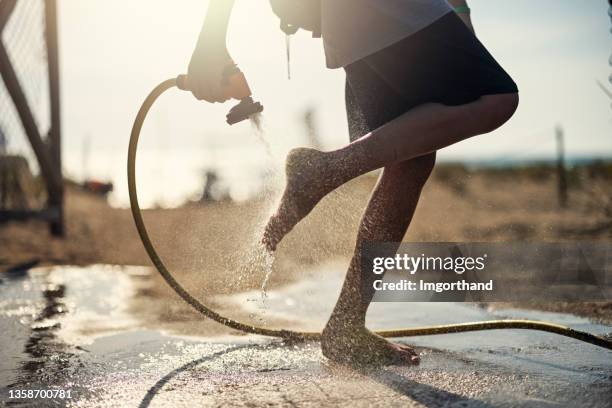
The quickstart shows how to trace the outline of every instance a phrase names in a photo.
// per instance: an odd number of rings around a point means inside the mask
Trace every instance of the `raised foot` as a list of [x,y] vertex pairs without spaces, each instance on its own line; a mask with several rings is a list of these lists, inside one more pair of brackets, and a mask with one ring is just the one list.
[[335,187],[328,174],[328,164],[324,153],[315,149],[303,148],[297,148],[290,151],[286,160],[286,186],[278,207],[276,211],[270,218],[265,228],[262,242],[269,252],[273,252],[286,234],[290,232],[299,221],[309,214],[319,201]]
[[388,341],[382,337],[370,331],[364,327],[355,327],[338,329],[326,327],[322,334],[321,345],[323,355],[329,359],[337,363],[360,367],[394,365],[417,365],[421,362],[418,353],[412,348],[408,346],[394,343]]

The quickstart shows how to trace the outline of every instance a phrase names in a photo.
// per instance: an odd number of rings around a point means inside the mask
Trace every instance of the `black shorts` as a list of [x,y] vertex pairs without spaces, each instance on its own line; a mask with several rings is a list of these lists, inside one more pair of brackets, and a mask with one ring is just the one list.
[[518,93],[517,85],[455,13],[451,12],[424,29],[378,52],[345,67],[346,75],[346,105],[351,141],[356,139],[392,120],[415,107],[427,103],[438,103],[448,105],[459,105],[472,102],[485,95],[511,93]]

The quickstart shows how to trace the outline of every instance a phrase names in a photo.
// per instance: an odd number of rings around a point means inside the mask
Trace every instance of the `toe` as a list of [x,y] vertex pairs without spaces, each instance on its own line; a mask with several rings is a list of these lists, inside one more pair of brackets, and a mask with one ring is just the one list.
[[420,363],[420,358],[418,353],[411,347],[404,345],[398,344],[399,347],[405,360],[412,364],[417,365]]
[[275,252],[278,242],[278,218],[275,214],[269,220],[264,230],[263,236],[261,242],[266,248],[270,252]]

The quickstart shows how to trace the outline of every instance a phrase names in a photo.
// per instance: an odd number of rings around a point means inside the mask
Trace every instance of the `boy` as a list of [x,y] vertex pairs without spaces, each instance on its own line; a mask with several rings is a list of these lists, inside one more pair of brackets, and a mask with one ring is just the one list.
[[[328,358],[337,362],[357,364],[419,364],[419,356],[408,346],[391,343],[365,328],[365,315],[374,293],[360,288],[372,288],[373,274],[362,273],[360,247],[365,242],[401,242],[414,213],[422,189],[434,167],[436,151],[470,137],[491,132],[505,123],[518,107],[518,90],[515,83],[474,35],[470,19],[469,8],[464,0],[321,0],[322,33],[328,68],[343,68],[346,72],[346,103],[351,143],[339,149],[328,152],[303,148],[294,149],[288,155],[286,164],[287,184],[278,208],[267,224],[262,241],[269,251],[274,251],[281,240],[327,194],[353,178],[379,168],[383,170],[361,221],[355,250],[340,297],[322,335],[322,352]],[[211,0],[205,22],[189,67],[189,83],[195,97],[210,102],[224,102],[220,87],[222,71],[232,60],[224,42],[234,0]]]

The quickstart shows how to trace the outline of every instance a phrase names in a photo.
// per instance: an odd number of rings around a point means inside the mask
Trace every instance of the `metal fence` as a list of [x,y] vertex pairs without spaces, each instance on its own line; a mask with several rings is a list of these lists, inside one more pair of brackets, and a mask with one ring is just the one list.
[[0,72],[3,80],[0,86],[0,180],[0,222],[37,218],[49,221],[52,233],[56,235],[63,235],[63,184],[61,168],[58,46],[57,41],[57,19],[56,0],[0,0]]

